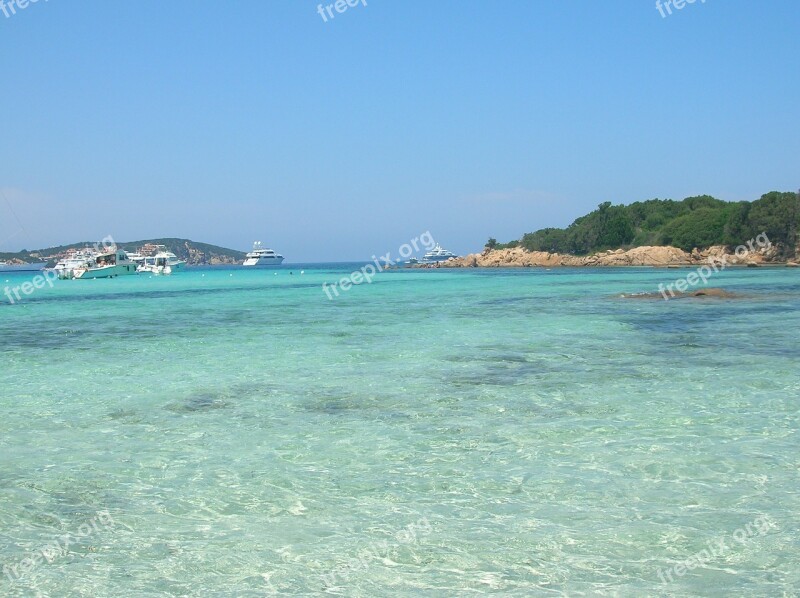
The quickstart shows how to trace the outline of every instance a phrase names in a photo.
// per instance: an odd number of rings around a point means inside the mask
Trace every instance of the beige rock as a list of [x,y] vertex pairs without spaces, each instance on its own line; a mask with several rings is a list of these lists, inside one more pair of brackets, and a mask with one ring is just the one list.
[[[745,296],[738,294],[719,288],[707,288],[694,291],[681,293],[674,293],[668,296],[667,299],[684,299],[703,298],[734,299],[745,298]],[[621,298],[626,299],[649,300],[664,300],[665,296],[660,292],[654,292],[650,293],[641,293],[637,294],[621,295]]]
[[[772,246],[766,247],[758,247],[736,256],[735,247],[715,246],[704,249],[693,249],[690,253],[672,246],[646,246],[629,249],[606,250],[590,256],[579,256],[546,252],[529,252],[520,247],[490,251],[486,247],[482,252],[442,262],[436,267],[548,267],[603,267],[640,266],[673,268],[688,267],[698,267],[711,261],[722,262],[728,265],[746,266],[751,264],[758,265],[779,262],[782,247]],[[798,267],[795,261],[787,267]]]
[[726,247],[717,246],[702,250],[694,250],[690,253],[671,246],[643,246],[627,250],[621,249],[611,250],[588,256],[578,256],[545,252],[529,252],[519,247],[515,248],[487,251],[449,260],[440,264],[442,268],[465,267],[530,267],[534,266],[549,267],[565,266],[570,267],[606,267],[631,266],[675,267],[705,264],[711,259],[722,260],[724,255],[728,264],[764,263],[774,258],[775,252],[772,248],[751,252],[741,258],[735,257]]

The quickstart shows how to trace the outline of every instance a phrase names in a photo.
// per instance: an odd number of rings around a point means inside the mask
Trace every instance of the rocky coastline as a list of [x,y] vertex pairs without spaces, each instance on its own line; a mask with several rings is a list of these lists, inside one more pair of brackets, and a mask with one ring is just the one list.
[[763,265],[777,265],[798,266],[795,262],[781,259],[779,249],[775,246],[756,248],[742,256],[735,253],[732,248],[724,246],[714,246],[703,250],[695,249],[691,252],[669,246],[643,246],[630,249],[609,250],[585,256],[532,251],[528,251],[519,247],[507,249],[486,249],[481,253],[476,253],[434,264],[415,266],[423,268],[466,268],[470,267],[493,268],[532,267],[622,267],[626,266],[641,267],[656,267],[673,268],[699,266],[713,260],[724,260],[727,265],[756,267]]

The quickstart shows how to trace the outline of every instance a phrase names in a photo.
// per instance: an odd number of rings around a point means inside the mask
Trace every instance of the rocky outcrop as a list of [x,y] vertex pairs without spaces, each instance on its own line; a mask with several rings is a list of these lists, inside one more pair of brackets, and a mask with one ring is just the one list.
[[705,288],[694,291],[686,292],[671,292],[670,294],[658,292],[646,293],[625,294],[621,295],[622,299],[660,300],[702,298],[725,299],[742,299],[748,296],[735,293],[719,288]]
[[488,250],[424,267],[458,268],[469,267],[503,268],[508,267],[610,267],[633,266],[670,267],[689,266],[707,264],[711,260],[723,261],[728,265],[744,265],[777,262],[778,250],[774,247],[760,248],[756,245],[754,251],[740,252],[738,256],[732,249],[722,246],[716,246],[701,250],[695,249],[690,253],[671,246],[643,246],[625,250],[621,249],[611,250],[586,256],[541,252],[530,252],[518,247],[510,249]]

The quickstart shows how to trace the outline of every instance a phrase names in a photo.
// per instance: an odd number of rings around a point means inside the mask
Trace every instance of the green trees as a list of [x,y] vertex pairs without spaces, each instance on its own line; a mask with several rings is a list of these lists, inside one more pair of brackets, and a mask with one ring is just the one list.
[[632,221],[624,206],[612,207],[610,202],[606,202],[599,207],[597,219],[594,225],[596,228],[596,237],[595,246],[602,248],[616,248],[630,243],[636,235],[632,225]]
[[660,244],[676,246],[686,251],[690,251],[694,248],[703,248],[718,244],[722,244],[727,216],[725,209],[704,207],[675,218],[662,227]]
[[[585,254],[611,248],[646,245],[674,245],[688,251],[715,245],[739,245],[765,232],[772,242],[784,246],[786,255],[794,255],[800,226],[800,193],[770,192],[754,202],[726,202],[707,195],[686,198],[682,201],[653,199],[624,206],[604,202],[594,211],[577,219],[567,229],[547,228],[525,234],[518,243],[527,250],[579,254]],[[516,246],[516,242],[496,247]]]
[[536,232],[523,235],[521,242],[522,247],[530,251],[559,252],[565,252],[568,245],[567,241],[568,233],[565,229],[547,228]]
[[[730,205],[728,209],[728,215],[723,230],[722,244],[727,245],[737,245],[743,242],[743,240],[748,240],[754,237],[751,229],[751,225],[749,221],[749,213],[753,204],[746,202],[739,202]],[[765,231],[758,231],[755,235]]]
[[611,248],[628,244],[634,240],[635,232],[631,218],[624,206],[612,206],[610,202],[604,202],[596,210],[588,215],[578,219],[566,229],[549,228],[523,235],[521,245],[530,251],[538,251],[583,254],[601,248]]
[[784,253],[793,255],[797,244],[798,215],[800,215],[800,195],[795,193],[770,192],[762,196],[760,200],[754,202],[748,216],[751,231],[765,232],[774,244],[777,240],[784,245]]

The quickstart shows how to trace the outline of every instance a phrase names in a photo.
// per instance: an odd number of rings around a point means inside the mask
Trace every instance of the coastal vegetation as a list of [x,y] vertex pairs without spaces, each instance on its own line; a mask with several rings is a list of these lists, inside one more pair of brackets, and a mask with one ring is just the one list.
[[[147,244],[158,245],[163,245],[178,257],[191,265],[210,264],[230,264],[240,262],[246,257],[244,252],[181,238],[161,238],[155,239],[126,242],[117,242],[118,246],[125,251],[132,252]],[[56,258],[71,249],[80,249],[93,246],[97,242],[81,242],[32,251],[24,250],[18,253],[10,253],[0,254],[0,259],[12,261],[17,260],[24,262],[29,262],[39,260],[55,262]]]
[[120,247],[126,251],[134,251],[145,244],[164,245],[170,251],[190,265],[234,263],[241,262],[245,257],[245,253],[240,251],[200,242],[177,238],[164,238],[151,240],[119,243]]
[[686,198],[681,201],[654,199],[626,205],[614,205],[610,202],[601,203],[597,209],[586,215],[578,218],[567,228],[546,228],[524,234],[521,239],[502,244],[491,238],[486,246],[491,249],[504,249],[521,247],[526,250],[577,255],[586,255],[604,250],[645,246],[672,246],[688,251],[720,245],[733,246],[764,232],[785,257],[795,256],[796,252],[800,219],[800,193],[772,191],[755,201],[726,202],[707,195]]

